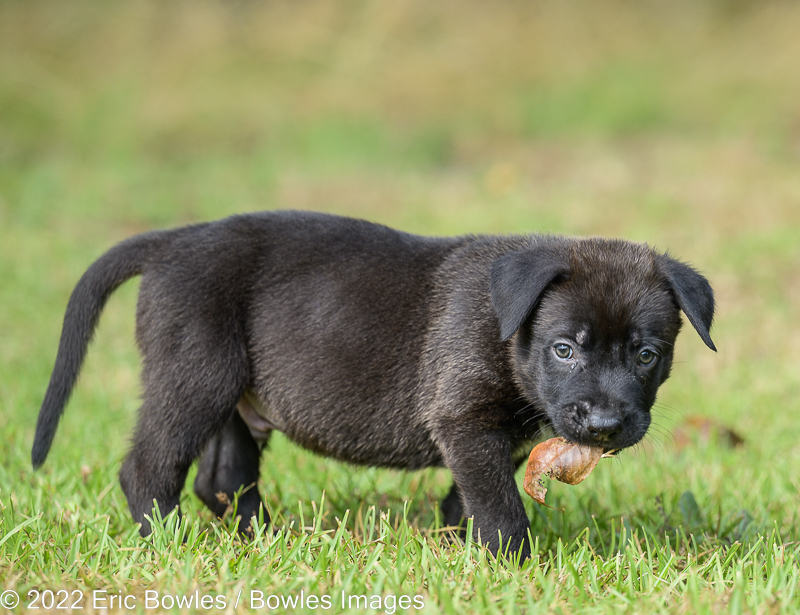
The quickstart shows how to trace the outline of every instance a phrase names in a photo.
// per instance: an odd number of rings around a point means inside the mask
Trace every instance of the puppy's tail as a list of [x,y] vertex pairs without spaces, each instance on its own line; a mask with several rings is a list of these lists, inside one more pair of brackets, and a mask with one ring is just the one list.
[[32,451],[32,465],[37,468],[44,462],[51,446],[58,423],[75,384],[101,312],[109,297],[123,282],[142,273],[147,262],[182,229],[171,231],[156,231],[135,236],[116,245],[93,263],[80,279],[72,293],[66,311],[56,361],[38,418]]

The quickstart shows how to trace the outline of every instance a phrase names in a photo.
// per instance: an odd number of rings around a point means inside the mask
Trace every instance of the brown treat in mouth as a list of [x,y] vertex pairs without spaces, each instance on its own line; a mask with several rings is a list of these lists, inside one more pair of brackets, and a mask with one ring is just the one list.
[[604,452],[603,447],[599,447],[577,444],[560,437],[555,437],[540,443],[531,451],[523,484],[524,491],[540,504],[545,504],[545,495],[547,491],[541,476],[546,475],[559,481],[572,485],[580,484],[592,471],[601,457],[612,456],[614,451]]

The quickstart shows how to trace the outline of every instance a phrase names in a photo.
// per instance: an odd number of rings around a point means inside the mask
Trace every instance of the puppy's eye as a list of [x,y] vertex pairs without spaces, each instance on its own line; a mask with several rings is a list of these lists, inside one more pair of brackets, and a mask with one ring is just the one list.
[[645,349],[640,352],[637,360],[640,365],[647,366],[651,365],[655,362],[657,358],[657,354],[651,350]]
[[573,351],[572,347],[566,344],[560,343],[553,346],[554,352],[558,358],[565,360],[569,359],[573,356]]

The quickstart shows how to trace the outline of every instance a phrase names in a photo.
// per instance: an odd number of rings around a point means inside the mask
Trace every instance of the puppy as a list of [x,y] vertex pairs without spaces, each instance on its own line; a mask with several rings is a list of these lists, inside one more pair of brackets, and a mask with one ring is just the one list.
[[34,468],[44,462],[106,299],[125,280],[141,274],[135,335],[142,355],[143,398],[132,446],[121,468],[120,480],[132,514],[146,536],[154,500],[163,512],[176,508],[191,463],[200,458],[194,491],[219,516],[226,510],[216,494],[239,495],[240,530],[245,531],[263,504],[257,487],[261,449],[274,429],[311,451],[352,463],[413,470],[433,466],[448,467],[455,482],[442,504],[446,524],[454,525],[471,516],[476,534],[493,552],[503,549],[529,556],[529,523],[513,474],[542,423],[571,441],[622,450],[644,437],[658,388],[669,376],[681,309],[708,347],[715,300],[708,281],[688,266],[641,244],[615,240],[532,236],[419,237],[358,220],[305,212],[266,212],[131,237],[107,251],[80,279],[69,301],[55,365],[38,420],[32,454]]

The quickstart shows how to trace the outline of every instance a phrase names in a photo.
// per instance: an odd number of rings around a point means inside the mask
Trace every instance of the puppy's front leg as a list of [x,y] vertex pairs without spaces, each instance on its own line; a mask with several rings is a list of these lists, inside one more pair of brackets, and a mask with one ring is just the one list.
[[479,538],[496,555],[502,538],[502,550],[514,555],[521,550],[523,559],[530,556],[531,549],[528,537],[530,525],[514,476],[515,472],[511,447],[508,437],[500,431],[490,430],[454,429],[448,430],[441,429],[436,439],[440,444],[446,465],[452,472],[455,484],[461,495],[463,514],[465,518],[473,517],[474,538]]
[[[461,494],[455,481],[451,486],[450,490],[440,504],[440,510],[443,516],[442,520],[445,526],[456,527],[460,528],[457,534],[463,539],[466,535],[464,528],[464,518],[462,500]],[[517,451],[512,459],[515,467],[515,475],[523,463],[527,462],[529,454],[527,450],[522,451],[524,452]]]

